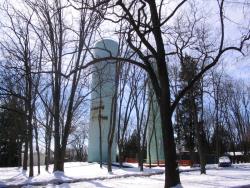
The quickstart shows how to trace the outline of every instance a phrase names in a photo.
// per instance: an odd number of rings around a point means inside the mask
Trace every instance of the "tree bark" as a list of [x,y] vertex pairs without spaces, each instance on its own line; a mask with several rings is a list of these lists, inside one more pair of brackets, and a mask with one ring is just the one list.
[[24,148],[23,161],[23,170],[27,170],[27,166],[28,156],[28,138],[27,131],[26,129],[25,134]]
[[35,128],[34,126],[35,134],[36,148],[37,157],[38,165],[37,163],[38,167],[38,174],[40,174],[40,153],[38,139],[38,129],[37,131],[38,127],[37,129],[37,123],[35,123]]
[[51,146],[52,130],[53,121],[53,117],[48,111],[47,115],[48,117],[46,126],[46,130],[45,141],[46,145],[45,148],[46,146],[45,157],[45,170],[48,171],[49,169],[50,159],[51,149],[50,151]]

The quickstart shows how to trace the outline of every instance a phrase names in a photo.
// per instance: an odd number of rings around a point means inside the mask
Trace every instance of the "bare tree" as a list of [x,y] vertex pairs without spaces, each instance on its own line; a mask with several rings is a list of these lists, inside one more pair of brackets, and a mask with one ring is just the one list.
[[249,106],[249,99],[247,99],[248,96],[245,89],[245,86],[240,84],[235,84],[235,86],[232,91],[231,98],[229,106],[230,106],[232,121],[234,123],[235,127],[237,130],[238,136],[240,143],[241,149],[244,153],[245,157],[246,156],[249,150],[248,141],[249,120],[249,114],[248,116]]
[[[26,117],[26,128],[27,136],[25,142],[25,151],[24,156],[23,167],[26,171],[27,167],[28,151],[29,148],[29,176],[32,177],[34,173],[33,172],[33,127],[34,129],[33,123],[35,108],[37,90],[39,83],[39,75],[33,73],[36,71],[39,72],[41,69],[41,55],[43,50],[39,50],[38,42],[29,40],[32,38],[33,34],[31,23],[32,18],[32,14],[25,15],[14,7],[8,4],[1,10],[3,10],[8,19],[9,23],[3,23],[3,30],[6,37],[5,41],[1,41],[1,46],[5,57],[11,64],[10,66],[6,64],[4,68],[13,70],[18,71],[21,76],[19,80],[24,80],[15,84],[22,84],[19,86],[24,88],[22,95],[17,96],[24,100]],[[11,91],[7,93],[11,95],[15,94]]]
[[[125,64],[122,68],[120,78],[119,77],[120,83],[119,88],[118,109],[118,125],[117,130],[118,138],[117,138],[119,154],[119,161],[120,167],[122,167],[122,163],[124,160],[124,145],[126,138],[126,134],[129,122],[134,106],[133,97],[132,98],[133,93],[132,89],[128,86],[128,79],[131,65],[126,66]],[[128,96],[126,97],[125,95],[126,91]]]
[[64,158],[69,135],[70,135],[72,126],[72,121],[75,112],[79,106],[79,101],[82,101],[89,93],[83,96],[79,96],[81,88],[79,85],[81,79],[88,76],[89,72],[80,70],[75,72],[70,76],[66,78],[65,74],[76,67],[83,66],[88,52],[85,47],[89,45],[100,22],[99,16],[95,12],[85,8],[89,2],[88,0],[80,1],[80,8],[76,13],[79,17],[77,27],[73,21],[71,25],[69,18],[66,18],[66,13],[71,10],[66,1],[59,1],[55,0],[50,2],[43,0],[36,1],[30,0],[25,0],[26,3],[36,16],[37,22],[33,23],[33,27],[46,52],[45,57],[50,63],[51,67],[43,72],[50,74],[51,82],[52,103],[54,103],[50,112],[53,116],[54,136],[54,171],[58,170],[63,171],[64,169]]

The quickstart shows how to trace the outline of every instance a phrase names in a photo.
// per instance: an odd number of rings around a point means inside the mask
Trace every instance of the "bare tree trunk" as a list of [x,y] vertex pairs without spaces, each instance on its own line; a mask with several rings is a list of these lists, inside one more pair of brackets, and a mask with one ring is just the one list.
[[157,166],[160,166],[159,156],[158,145],[158,140],[156,130],[156,114],[152,115],[154,116],[153,119],[153,129],[155,142],[156,152]]
[[27,166],[28,156],[28,138],[27,131],[25,131],[25,136],[24,147],[23,162],[23,170],[27,170]]
[[100,91],[100,98],[99,109],[98,118],[99,134],[99,153],[100,157],[99,155],[100,159],[100,168],[102,168],[103,159],[102,158],[102,122],[101,115],[102,117],[101,112],[101,107],[102,103],[101,96],[101,88]]
[[[151,111],[151,109],[152,97],[149,102],[149,108],[147,113],[147,117],[145,118],[147,118],[145,124],[143,133],[142,142],[142,146],[140,147],[141,149],[142,157],[141,155],[140,167],[140,171],[143,171],[143,164],[144,160],[143,155],[144,157],[143,153],[144,155],[144,150],[146,143],[146,137],[148,128],[149,118]],[[146,93],[146,88],[145,91]]]
[[23,140],[19,141],[18,146],[18,166],[21,167],[22,165],[22,151],[23,141],[21,141]]
[[33,129],[31,117],[29,119],[29,153],[30,151],[29,156],[29,163],[30,161],[29,166],[29,177],[33,177],[34,173],[33,166]]
[[196,111],[195,120],[194,118],[194,123],[196,134],[197,144],[199,156],[200,164],[200,173],[202,174],[206,174],[206,170],[205,165],[206,167],[206,162],[204,150],[203,137],[202,138],[203,134],[203,124],[202,122],[198,122],[197,112]]
[[141,139],[140,130],[137,130],[137,142],[138,154],[137,152],[138,156],[137,155],[138,162],[138,166],[140,169],[140,171],[143,171],[143,161],[142,163],[143,158],[142,160],[143,156],[141,146]]
[[167,107],[162,107],[161,114],[162,125],[163,139],[165,160],[165,177],[166,181],[165,184],[165,188],[174,186],[180,183],[179,172],[178,165],[176,161],[177,158],[176,153],[176,146],[174,140],[174,134],[172,124],[171,116],[165,114],[169,114]]
[[26,59],[27,59],[24,63],[25,67],[25,74],[26,72],[25,79],[25,86],[26,84],[25,93],[26,95],[25,108],[27,119],[28,133],[29,151],[29,177],[33,177],[34,174],[33,169],[33,126],[32,121],[33,115],[32,96],[32,92],[33,86],[32,88],[33,82],[32,84],[31,66],[29,60],[28,62],[28,54],[26,54]]
[[149,163],[149,168],[152,168],[151,155],[151,150],[150,152],[151,148],[151,145],[153,133],[152,133],[150,137],[149,141],[148,145],[149,143],[148,147],[148,151]]
[[220,139],[219,131],[220,127],[219,122],[220,124],[219,119],[219,89],[221,82],[221,75],[218,76],[213,74],[213,91],[214,95],[215,111],[215,123],[214,128],[215,126],[216,144],[215,142],[216,146],[216,152],[217,162],[218,162],[220,155],[220,147],[219,143]]
[[34,128],[35,134],[36,148],[37,157],[38,165],[38,174],[40,174],[40,153],[38,139],[38,129],[37,131],[38,127],[37,129],[37,124],[36,122]]
[[46,131],[45,140],[46,144],[45,159],[45,170],[48,171],[49,169],[50,160],[51,148],[50,150],[51,146],[52,130],[53,121],[53,117],[51,115],[50,117],[48,112],[47,116],[48,115],[48,124],[46,126]]
[[29,166],[29,177],[33,177],[34,173],[33,170],[33,135],[32,130],[33,132],[32,125],[33,124],[29,125],[29,163],[30,161]]
[[[206,155],[204,141],[205,140],[204,136],[204,109],[203,92],[204,94],[203,85],[203,77],[201,80],[201,91],[200,95],[201,101],[201,111],[200,122],[197,122],[197,128],[196,135],[198,132],[198,136],[197,139],[199,144],[198,146],[199,150],[199,154],[201,169],[201,174],[206,174]],[[196,108],[196,112],[198,112],[197,110],[197,106]],[[196,119],[198,120],[198,118],[196,115]]]
[[156,145],[157,162],[157,163],[159,167],[159,161],[158,152],[158,148],[156,135],[155,128],[154,119],[153,122],[153,127],[149,140],[148,147],[149,161],[149,165],[150,169],[152,167],[151,156],[151,143],[154,135],[154,137]]
[[120,133],[121,131],[121,112],[122,108],[123,94],[121,94],[122,91],[120,90],[120,95],[122,95],[122,97],[120,97],[119,104],[118,121],[117,134],[118,138],[117,136],[118,153],[118,157],[119,167],[121,168],[123,164],[123,150],[122,146]]
[[114,96],[112,98],[111,110],[110,114],[111,112],[110,118],[111,116],[110,123],[110,124],[108,136],[108,172],[112,172],[112,157],[111,155],[112,151],[112,147],[115,131],[116,122],[117,108],[118,90],[119,85],[119,81],[121,69],[121,66],[119,62],[116,62],[115,72],[116,70],[115,79],[115,88]]
[[[55,76],[54,80],[55,84],[53,92],[53,100],[54,118],[54,143],[54,170],[52,171],[64,171],[64,160],[63,158],[62,160],[61,145],[60,126],[61,128],[60,121],[60,95],[61,91],[60,86],[61,81],[60,72],[61,71],[57,70],[57,65],[54,65],[55,67]],[[55,62],[53,63],[55,64]],[[64,158],[64,156],[62,157]]]
[[108,136],[108,162],[107,160],[108,164],[108,172],[112,172],[112,147],[114,135],[116,122],[116,102],[117,98],[118,97],[114,96],[112,98],[111,110],[110,115],[110,124]]

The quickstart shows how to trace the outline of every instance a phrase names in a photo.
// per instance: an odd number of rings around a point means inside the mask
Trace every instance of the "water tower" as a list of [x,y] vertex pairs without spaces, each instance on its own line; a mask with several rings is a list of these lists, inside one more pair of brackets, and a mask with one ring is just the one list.
[[[110,126],[111,110],[112,102],[112,98],[115,94],[116,84],[115,76],[116,78],[116,63],[112,60],[108,61],[104,61],[97,63],[93,65],[92,83],[91,88],[92,88],[91,101],[90,121],[89,130],[88,156],[88,162],[100,162],[100,153],[102,150],[102,162],[107,162],[108,156],[108,137]],[[113,56],[117,56],[118,52],[118,43],[110,39],[104,39],[95,43],[94,56],[96,58],[103,58]],[[115,161],[116,155],[116,133],[115,138],[113,142],[112,149],[112,161]],[[100,146],[100,141],[101,143],[101,149]]]

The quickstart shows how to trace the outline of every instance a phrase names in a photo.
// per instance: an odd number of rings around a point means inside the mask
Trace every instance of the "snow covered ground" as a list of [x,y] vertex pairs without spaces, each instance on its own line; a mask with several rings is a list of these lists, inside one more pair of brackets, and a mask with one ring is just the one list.
[[[50,172],[45,172],[43,165],[41,168],[41,174],[32,178],[28,178],[28,172],[25,172],[18,168],[0,168],[0,187],[11,187],[16,186],[21,187],[22,185],[40,185],[37,187],[58,188],[92,188],[96,187],[117,188],[160,188],[164,187],[164,168],[152,168],[154,169],[145,168],[145,172],[140,172],[136,166],[130,164],[134,168],[126,168],[120,169],[116,167],[113,167],[113,173],[109,174],[105,165],[102,170],[97,163],[85,163],[75,162],[73,163],[65,163],[65,173],[58,172],[52,173],[52,166],[50,166]],[[228,168],[217,168],[217,165],[208,165],[207,175],[200,175],[198,169],[191,169],[188,167],[181,167],[181,180],[183,188],[190,187],[204,188],[217,187],[236,187],[248,185],[250,188],[250,164],[238,164]],[[35,167],[35,169],[35,175],[37,172]],[[25,186],[30,187],[32,186]]]

